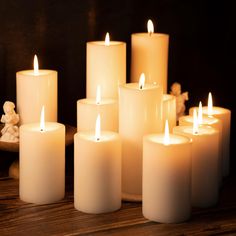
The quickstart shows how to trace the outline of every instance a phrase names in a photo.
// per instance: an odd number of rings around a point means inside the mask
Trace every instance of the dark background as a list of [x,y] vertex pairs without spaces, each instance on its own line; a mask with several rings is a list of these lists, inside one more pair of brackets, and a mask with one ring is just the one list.
[[156,31],[169,34],[170,38],[169,59],[169,72],[168,86],[176,81],[181,83],[183,91],[188,91],[190,96],[187,106],[197,105],[200,100],[206,105],[209,90],[213,93],[214,104],[220,106],[232,109],[232,143],[234,143],[236,129],[235,122],[236,101],[235,97],[236,89],[234,85],[236,62],[236,16],[233,1],[223,1],[191,0],[187,1],[169,0],[148,0],[144,1],[130,0],[106,0],[40,0],[29,1],[23,0],[0,0],[0,105],[6,100],[11,100],[15,102],[16,87],[15,76],[16,71],[32,68],[34,54],[38,54],[40,68],[56,69],[59,74],[58,108],[59,112],[59,121],[67,124],[76,125],[76,103],[77,99],[85,97],[86,75],[86,42],[93,40],[104,40],[105,32],[110,32],[111,40],[118,40],[127,42],[127,78],[129,82],[130,48],[130,41],[131,33],[140,32],[146,32],[146,23],[149,18],[153,20]]

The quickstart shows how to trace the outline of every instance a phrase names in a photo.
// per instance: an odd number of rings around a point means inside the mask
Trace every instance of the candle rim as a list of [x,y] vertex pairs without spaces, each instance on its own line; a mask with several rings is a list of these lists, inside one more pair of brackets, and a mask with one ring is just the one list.
[[108,98],[102,98],[99,104],[96,103],[96,98],[84,98],[77,100],[77,104],[85,104],[91,106],[97,105],[98,106],[102,106],[116,104],[118,103],[116,99]]
[[[20,130],[24,130],[24,132],[35,133],[47,133],[54,132],[56,130],[65,129],[65,125],[61,123],[55,122],[45,122],[45,130],[43,131],[41,131],[40,126],[40,122],[35,122],[31,123],[27,123],[20,126]],[[49,126],[53,128],[51,129],[47,128],[50,127]]]
[[[217,106],[213,106],[213,112],[212,116],[217,115],[226,114],[231,113],[231,110],[227,108]],[[204,106],[202,107],[204,115],[208,115],[207,110],[208,112],[208,106]],[[191,112],[194,108],[198,109],[198,107],[190,107],[189,112],[191,109]],[[218,110],[220,110],[223,112],[215,112],[214,108]]]
[[150,34],[147,32],[136,32],[138,33],[134,33],[130,36],[139,36],[146,37],[151,39],[152,38],[161,38],[159,37],[169,38],[169,34],[157,32],[152,33],[150,37]]
[[[120,85],[119,84],[119,88],[123,88],[128,90],[132,90],[137,91],[135,90],[142,91],[146,91],[155,90],[162,87],[160,86],[162,85],[157,84],[147,83],[145,83],[145,85],[141,90],[139,87],[139,83],[137,82],[133,82],[131,83],[127,83]],[[131,85],[135,85],[135,87],[131,87]]]
[[124,45],[127,43],[123,41],[110,41],[108,46],[107,44],[106,46],[105,41],[90,41],[88,42],[86,43],[89,44],[90,44],[98,46],[103,46],[109,48],[111,46],[117,46],[125,44]]
[[[176,126],[173,128],[173,132],[175,131],[179,132],[184,133],[183,135],[183,137],[185,133],[188,135],[195,136],[208,136],[212,135],[219,134],[219,130],[208,125],[203,125],[199,126],[199,130],[197,134],[193,134],[192,130],[193,132],[192,126],[188,126],[184,125],[186,126]],[[201,131],[205,129],[206,130],[211,130],[211,132],[206,132],[202,133]],[[186,132],[185,132],[186,130],[190,132]]]
[[[202,117],[203,119],[203,123],[201,124],[199,124],[199,126],[203,125],[207,125],[207,124],[211,125],[215,124],[220,123],[220,119],[217,118],[212,116],[209,116],[204,113]],[[184,122],[185,122],[193,123],[193,116],[191,115],[185,115],[187,116],[183,116],[178,119],[181,120]],[[205,118],[206,119],[212,120],[213,121],[206,122]]]
[[[32,75],[36,77],[47,75],[52,74],[56,72],[57,74],[57,71],[55,70],[45,69],[41,69],[37,70],[40,71],[36,74],[35,74],[33,69],[29,69],[31,70],[23,70],[16,72],[16,74],[21,75],[30,75],[30,76]],[[43,74],[40,74],[40,72],[43,72]]]

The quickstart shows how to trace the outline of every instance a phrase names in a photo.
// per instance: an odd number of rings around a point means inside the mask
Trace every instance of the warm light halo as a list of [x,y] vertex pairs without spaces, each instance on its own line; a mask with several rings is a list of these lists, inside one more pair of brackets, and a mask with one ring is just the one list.
[[143,72],[140,76],[139,83],[139,89],[143,89],[145,84],[145,75]]
[[196,108],[194,108],[193,113],[193,134],[198,134],[199,130],[198,129],[198,121],[197,112]]
[[202,107],[202,103],[200,100],[199,104],[198,113],[198,123],[199,125],[203,124],[203,114]]
[[42,106],[40,118],[40,131],[43,131],[41,132],[45,131],[45,108],[46,107]]
[[36,74],[36,76],[39,72],[39,65],[37,55],[34,55],[34,64],[33,62],[34,66],[33,64],[34,70],[34,74]]
[[96,104],[100,104],[101,102],[101,86],[99,85],[97,86],[96,95]]
[[96,119],[95,132],[95,140],[98,141],[100,140],[101,136],[101,120],[100,115],[99,113]]
[[154,33],[154,26],[152,20],[149,19],[147,23],[147,29],[149,34],[152,35],[150,34]]
[[110,45],[110,37],[108,32],[107,31],[105,38],[105,45],[108,46]]
[[213,114],[213,101],[211,92],[209,92],[208,99],[208,116],[212,116]]
[[168,121],[168,120],[165,121],[165,125],[164,140],[164,145],[169,145],[170,143],[169,127]]

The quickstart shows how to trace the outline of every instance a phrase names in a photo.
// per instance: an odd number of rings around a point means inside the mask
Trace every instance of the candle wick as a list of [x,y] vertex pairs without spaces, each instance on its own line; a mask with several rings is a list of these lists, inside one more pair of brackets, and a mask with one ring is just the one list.
[[98,105],[101,103],[99,102],[95,103]]
[[143,87],[141,84],[140,87],[141,91]]
[[149,36],[153,35],[152,34],[152,32],[149,32]]
[[95,139],[98,141],[101,139],[99,138]]
[[39,131],[43,132],[45,130],[42,129]]

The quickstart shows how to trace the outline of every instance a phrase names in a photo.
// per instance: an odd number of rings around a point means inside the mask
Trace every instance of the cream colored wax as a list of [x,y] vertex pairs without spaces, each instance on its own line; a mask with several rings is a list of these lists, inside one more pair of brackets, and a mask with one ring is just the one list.
[[161,132],[162,128],[162,119],[161,115],[162,107],[162,88],[159,86],[151,84],[146,84],[140,89],[139,83],[130,83],[120,86],[119,115],[119,132],[122,138],[122,190],[124,199],[133,200],[141,200],[142,188],[142,155],[143,135],[151,133]]
[[45,121],[56,122],[57,120],[57,71],[49,70],[40,70],[36,74],[34,70],[23,70],[25,71],[20,71],[16,73],[16,83],[17,107],[17,111],[20,116],[20,124],[39,122],[40,115],[41,109],[44,104],[45,108]]
[[96,92],[97,86],[101,85],[101,89],[103,92],[103,98],[118,98],[118,89],[119,85],[126,83],[126,43],[117,41],[110,41],[109,44],[106,44],[105,41],[94,41],[87,43],[87,65],[86,94],[86,98],[91,98],[96,97]]
[[176,124],[176,97],[172,95],[167,94],[163,94],[163,111],[162,115],[163,125],[163,132],[164,130],[164,125],[166,120],[168,120],[169,125],[170,129],[170,132],[172,132],[174,126],[175,128]]
[[152,134],[150,135],[144,136],[143,143],[143,213],[144,217],[150,220],[163,223],[176,223],[185,221],[190,217],[191,209],[191,139],[183,136],[170,134],[169,143],[165,145],[164,134]]
[[90,98],[86,99],[81,99],[77,101],[77,130],[80,131],[86,131],[93,130],[96,119],[99,113],[101,117],[101,126],[102,130],[107,130],[111,131],[118,132],[118,104],[117,100],[113,99],[103,98],[97,105],[96,99]]
[[74,204],[76,209],[83,212],[96,214],[114,211],[121,207],[121,141],[119,136],[117,133],[105,131],[101,132],[101,136],[98,141],[94,136],[94,132],[86,131],[78,132],[74,137],[74,146],[75,150],[74,155]]
[[[222,121],[222,173],[224,177],[228,176],[230,171],[230,137],[231,117],[231,111],[228,109],[220,107],[213,106],[212,110],[212,114],[209,115],[212,116]],[[203,114],[208,115],[208,108],[209,107],[205,106],[201,109],[203,109]],[[196,107],[192,107],[189,111],[189,114],[193,114],[193,109]],[[198,109],[197,106],[196,109]]]
[[20,163],[19,190],[20,199],[27,202],[38,204],[46,204],[54,202],[64,198],[65,188],[65,126],[61,124],[52,122],[45,122],[45,128],[42,132],[39,123],[34,123],[22,125],[20,128],[20,157],[19,155]]
[[193,128],[190,126],[178,126],[173,128],[173,134],[184,135],[192,139],[192,205],[195,207],[208,207],[212,206],[216,204],[218,200],[219,178],[219,170],[218,166],[219,158],[219,131],[209,126],[200,126],[197,132],[193,134]]
[[163,92],[167,94],[167,83],[168,61],[168,53],[169,35],[165,34],[157,33],[145,33],[136,33],[131,35],[131,82],[137,82],[140,74],[143,73],[147,76],[147,83],[155,83],[161,85],[163,88]]

